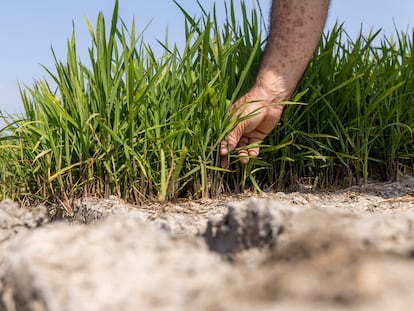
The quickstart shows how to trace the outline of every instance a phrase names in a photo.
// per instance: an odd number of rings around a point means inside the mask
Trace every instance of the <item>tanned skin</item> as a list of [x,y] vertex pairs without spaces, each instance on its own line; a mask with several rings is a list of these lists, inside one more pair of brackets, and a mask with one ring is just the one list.
[[[279,122],[284,106],[278,103],[288,100],[296,88],[313,55],[320,40],[325,23],[329,6],[329,0],[273,0],[272,4],[270,34],[261,61],[258,74],[255,83],[249,91],[232,105],[231,113],[234,118],[252,115],[252,117],[237,124],[229,134],[228,139],[222,141],[220,146],[221,164],[225,169],[229,165],[228,154],[237,147],[241,147],[261,142],[275,127]],[[255,157],[259,155],[259,146],[239,151],[240,161],[245,164],[249,161],[249,157]]]

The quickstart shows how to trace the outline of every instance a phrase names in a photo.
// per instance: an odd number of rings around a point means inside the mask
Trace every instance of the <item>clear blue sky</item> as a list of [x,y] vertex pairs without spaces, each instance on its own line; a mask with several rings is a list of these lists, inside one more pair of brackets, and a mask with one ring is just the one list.
[[[52,45],[60,59],[64,60],[65,55],[66,41],[72,31],[72,20],[75,25],[78,49],[81,55],[85,55],[90,44],[84,20],[85,15],[94,23],[98,12],[102,10],[109,20],[113,7],[114,0],[40,0],[36,1],[24,0],[3,1],[0,13],[0,37],[2,41],[0,51],[0,111],[11,113],[22,112],[22,107],[18,87],[18,82],[32,86],[33,81],[43,76],[44,72],[40,65],[42,64],[49,68],[53,67],[51,52]],[[387,35],[394,33],[394,21],[398,29],[411,31],[414,21],[414,0],[332,0],[327,26],[328,30],[336,20],[343,21],[348,32],[353,36],[358,32],[362,23],[364,31],[368,32],[371,28],[377,29],[382,28]],[[129,25],[134,16],[139,31],[150,22],[149,28],[145,31],[145,41],[155,43],[154,38],[164,39],[167,27],[169,34],[170,42],[182,42],[183,20],[180,12],[171,0],[120,0],[120,17]],[[199,10],[195,0],[178,0],[192,15],[199,15]],[[263,9],[267,14],[270,7],[271,0],[260,0]],[[213,6],[214,0],[201,0],[207,9]],[[218,12],[222,11],[224,0],[217,0]],[[249,7],[252,0],[245,0]]]

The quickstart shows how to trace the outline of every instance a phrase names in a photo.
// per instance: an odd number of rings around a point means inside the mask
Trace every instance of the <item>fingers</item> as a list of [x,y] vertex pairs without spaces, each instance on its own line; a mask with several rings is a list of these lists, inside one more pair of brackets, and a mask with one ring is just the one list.
[[239,124],[229,133],[228,140],[224,140],[220,142],[220,147],[221,167],[226,168],[228,167],[228,156],[236,147],[240,145],[239,143],[245,130],[245,124],[243,122]]
[[[248,162],[249,160],[248,155],[249,157],[248,149],[241,149],[238,153],[238,154],[240,158],[240,162],[243,164],[249,163]],[[242,148],[248,145],[248,139],[247,137],[243,137],[240,139],[239,146]]]
[[[238,154],[240,158],[240,162],[243,164],[247,164],[249,161],[251,157],[257,157],[259,154],[259,147],[255,147],[255,148],[248,149],[244,149],[239,151]],[[229,162],[228,153],[226,156],[222,156],[221,158],[220,165],[222,168],[228,168],[229,166]]]
[[238,144],[241,138],[241,133],[239,129],[235,128],[229,135],[228,140],[223,140],[220,145],[220,154],[221,156],[225,156],[234,150]]
[[[249,138],[243,135],[236,146],[241,148],[238,152],[240,163],[247,164],[252,157],[258,157],[260,149],[258,145],[262,140],[257,138]],[[221,167],[226,168],[229,166],[229,160],[228,156],[229,152],[235,149],[235,147],[229,148],[226,142],[222,142],[220,151],[221,159]],[[251,145],[254,144],[257,143],[256,147],[249,148],[242,148]]]
[[253,138],[250,139],[246,137],[242,137],[240,140],[239,146],[242,148],[249,145],[257,143],[257,146],[250,148],[243,149],[238,152],[238,154],[240,158],[240,162],[243,164],[247,164],[249,161],[251,157],[257,157],[259,154],[259,147],[258,145],[261,141],[261,139]]
[[251,149],[245,150],[243,150],[238,153],[240,157],[240,162],[243,164],[247,164],[250,160],[250,158],[255,157],[257,157],[259,154],[259,147],[256,147]]
[[220,164],[222,168],[228,168],[229,164],[229,159],[228,161],[229,155],[229,153],[233,151],[236,147],[238,145],[238,141],[236,141],[236,138],[230,138],[230,136],[232,133],[229,134],[229,141],[223,140],[220,145],[220,150],[221,164]]
[[[256,142],[260,142],[266,137],[268,133],[264,133],[256,130],[262,126],[262,123],[266,116],[265,110],[262,110],[251,118],[243,121],[237,124],[234,129],[230,132],[228,136],[228,140],[223,140],[220,144],[221,167],[226,168],[229,166],[228,156],[237,146],[242,148]],[[250,157],[254,157],[258,156],[259,152],[259,147],[253,147],[255,148],[243,149],[238,152],[240,158],[240,162],[244,164],[248,163]]]
[[279,107],[269,107],[270,100],[257,100],[257,98],[264,98],[256,94],[249,96],[246,95],[233,104],[231,111],[233,111],[232,118],[237,118],[246,116],[250,116],[235,125],[234,129],[228,134],[228,140],[224,140],[220,142],[220,147],[221,167],[227,168],[229,164],[229,155],[236,147],[240,147],[243,149],[238,152],[240,158],[240,162],[244,164],[248,163],[251,157],[257,157],[259,154],[259,147],[257,146],[250,148],[242,148],[254,143],[262,141],[272,130],[276,125],[279,120],[283,108]]

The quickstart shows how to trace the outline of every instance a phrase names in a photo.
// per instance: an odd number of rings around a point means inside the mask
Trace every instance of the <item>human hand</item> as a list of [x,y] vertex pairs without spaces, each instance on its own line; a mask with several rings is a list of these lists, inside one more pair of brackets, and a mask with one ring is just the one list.
[[[283,109],[283,105],[278,104],[278,99],[261,87],[253,87],[252,89],[233,104],[230,110],[231,116],[231,120],[247,117],[246,119],[236,124],[236,125],[229,134],[227,140],[223,140],[220,145],[221,167],[227,168],[229,164],[228,158],[228,154],[233,151],[236,147],[242,147],[263,141],[268,134],[272,131],[279,122]],[[259,146],[255,145],[254,147],[240,150],[237,154],[241,157],[240,162],[244,164],[248,163],[250,157],[257,157],[259,154]]]

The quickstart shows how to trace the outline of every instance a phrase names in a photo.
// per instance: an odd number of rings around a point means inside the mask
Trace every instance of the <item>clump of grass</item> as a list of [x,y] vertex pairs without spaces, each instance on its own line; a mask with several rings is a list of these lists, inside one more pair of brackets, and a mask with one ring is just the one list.
[[271,163],[271,180],[275,181],[275,187],[280,188],[295,184],[305,177],[322,187],[333,186],[347,186],[357,183],[367,182],[369,178],[384,180],[394,180],[405,173],[412,172],[413,165],[414,91],[414,60],[412,56],[414,49],[414,33],[410,36],[401,32],[396,32],[396,39],[380,38],[380,31],[372,32],[366,37],[361,32],[356,40],[350,40],[342,26],[338,24],[331,30],[325,34],[300,86],[301,100],[309,104],[305,106],[288,107],[284,113],[281,127],[269,139],[269,143],[278,147],[270,147],[264,156],[266,161]]
[[229,104],[250,86],[260,58],[262,41],[257,11],[249,12],[242,3],[242,23],[237,23],[234,2],[229,4],[224,25],[218,25],[216,12],[208,13],[200,6],[203,16],[196,20],[177,4],[185,17],[185,46],[183,50],[163,42],[164,54],[157,59],[152,49],[135,32],[134,22],[129,29],[118,21],[118,2],[116,2],[109,30],[101,13],[95,28],[86,20],[92,43],[89,49],[89,65],[79,61],[75,35],[67,42],[67,58],[64,63],[55,57],[55,69],[45,69],[49,77],[57,86],[57,90],[51,88],[47,80],[38,80],[33,87],[22,90],[22,98],[26,115],[24,119],[8,126],[8,130],[14,135],[1,147],[3,172],[2,176],[3,196],[37,198],[44,200],[58,200],[69,209],[69,198],[84,195],[106,196],[113,194],[136,203],[149,199],[163,201],[180,196],[207,197],[223,191],[222,170],[216,166],[218,145],[232,126],[226,118]]
[[[247,166],[239,165],[235,154],[229,171],[218,167],[218,145],[234,125],[229,121],[228,110],[231,103],[248,89],[253,82],[260,59],[263,43],[260,11],[248,12],[241,2],[242,19],[236,19],[235,6],[232,0],[226,8],[226,20],[219,26],[215,10],[209,13],[200,4],[201,18],[193,18],[177,4],[185,19],[185,45],[183,49],[160,42],[165,51],[159,58],[136,32],[134,23],[128,28],[118,21],[118,1],[115,6],[109,29],[101,13],[94,28],[87,20],[91,41],[88,64],[80,62],[74,33],[67,43],[67,59],[63,62],[55,57],[55,69],[44,68],[50,76],[21,91],[25,112],[24,119],[9,119],[7,128],[0,130],[0,196],[23,200],[59,201],[71,212],[69,198],[92,195],[105,197],[113,194],[135,203],[151,200],[164,201],[179,197],[201,198],[251,187],[257,189],[286,189],[306,180],[319,187],[365,182],[371,177],[393,179],[413,166],[413,149],[413,37],[398,32],[396,40],[383,38],[378,46],[372,43],[381,34],[377,32],[366,37],[361,34],[355,41],[350,40],[340,25],[325,35],[293,100],[308,103],[304,105],[287,105],[280,126],[265,140],[260,159],[252,159]],[[55,90],[48,81],[58,85]]]

